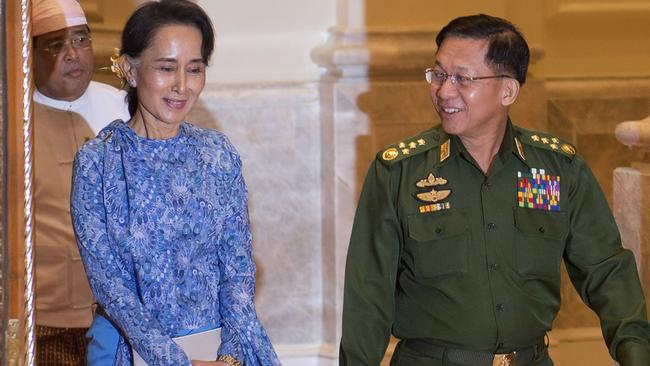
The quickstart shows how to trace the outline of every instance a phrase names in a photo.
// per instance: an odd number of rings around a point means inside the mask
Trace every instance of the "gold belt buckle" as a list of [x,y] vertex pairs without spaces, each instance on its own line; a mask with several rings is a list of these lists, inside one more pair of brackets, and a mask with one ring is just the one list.
[[516,352],[511,352],[513,353],[503,354],[495,354],[494,357],[493,361],[492,366],[516,366],[515,359]]

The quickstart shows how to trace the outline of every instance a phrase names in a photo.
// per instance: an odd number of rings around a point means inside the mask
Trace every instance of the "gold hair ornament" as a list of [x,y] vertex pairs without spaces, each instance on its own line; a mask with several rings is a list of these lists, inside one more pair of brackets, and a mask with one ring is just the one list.
[[120,63],[121,57],[119,53],[119,49],[115,49],[115,53],[110,57],[111,64],[110,69],[113,74],[121,81],[121,87],[123,88],[127,83],[126,76],[119,63]]

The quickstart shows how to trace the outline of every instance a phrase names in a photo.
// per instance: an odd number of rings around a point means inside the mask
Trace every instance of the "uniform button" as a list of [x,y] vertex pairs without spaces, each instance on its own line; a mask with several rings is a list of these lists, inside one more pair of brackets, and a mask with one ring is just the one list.
[[503,311],[504,309],[504,305],[502,304],[497,304],[496,306],[496,310],[499,311]]
[[435,229],[435,233],[437,234],[441,234],[443,230],[443,229],[439,227]]
[[498,270],[499,270],[500,266],[498,263],[494,263],[490,265],[490,268],[495,271]]
[[496,229],[496,224],[494,223],[488,223],[487,225],[488,229],[492,231]]
[[486,188],[490,188],[492,186],[491,182],[487,181],[483,184]]
[[499,348],[503,348],[504,344],[505,343],[501,342],[499,343],[498,343],[497,347]]
[[538,228],[538,231],[543,234],[545,232],[545,228],[542,226]]

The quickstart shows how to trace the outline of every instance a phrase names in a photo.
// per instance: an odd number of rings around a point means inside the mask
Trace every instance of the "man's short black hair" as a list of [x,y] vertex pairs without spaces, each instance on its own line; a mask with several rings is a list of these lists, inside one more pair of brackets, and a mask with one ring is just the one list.
[[485,62],[497,73],[504,73],[509,74],[516,78],[522,86],[525,83],[530,55],[528,44],[519,30],[511,23],[504,19],[483,14],[455,18],[439,32],[436,38],[436,43],[439,48],[445,39],[450,37],[475,39],[479,40],[485,39],[489,41]]

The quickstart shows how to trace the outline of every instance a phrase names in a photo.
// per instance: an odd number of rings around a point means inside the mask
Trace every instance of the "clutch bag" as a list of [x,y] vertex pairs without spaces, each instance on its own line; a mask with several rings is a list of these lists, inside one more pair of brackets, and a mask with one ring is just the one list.
[[[221,328],[214,329],[189,335],[171,338],[172,340],[178,344],[188,357],[190,360],[209,361],[215,361],[218,356],[218,351],[221,341]],[[134,349],[133,351],[133,356],[134,366],[149,366]]]

